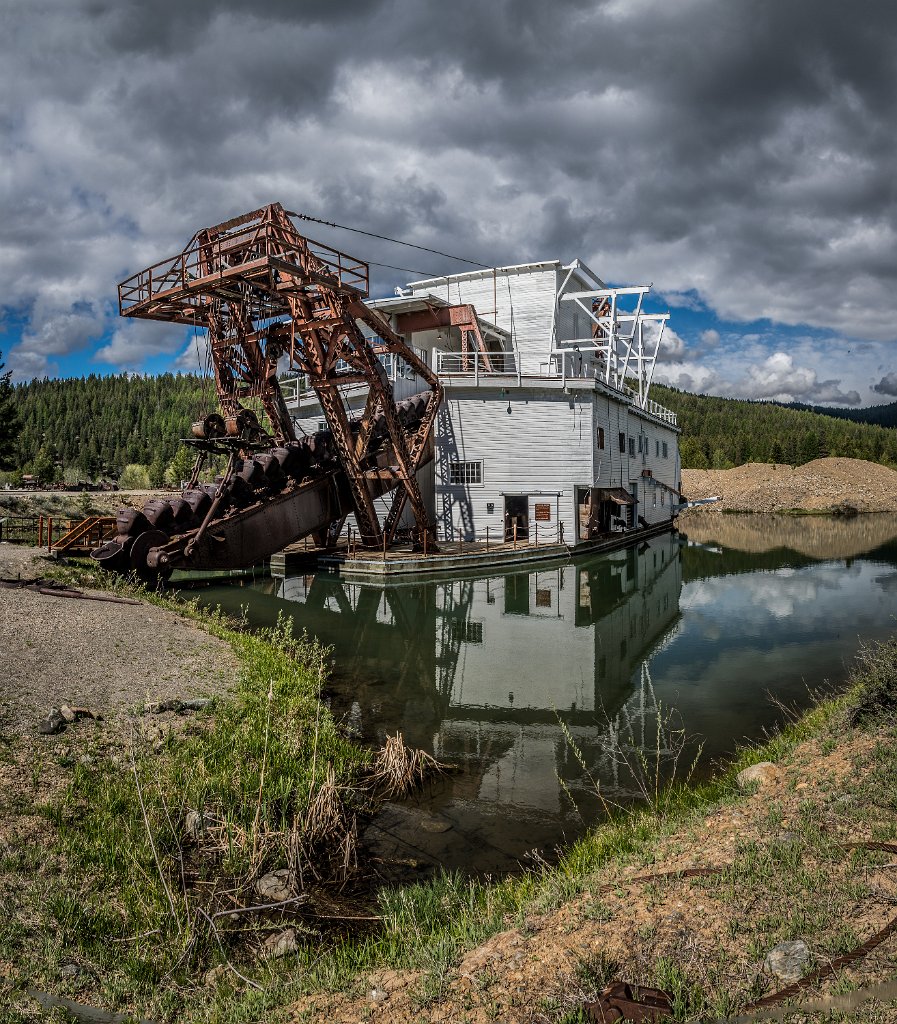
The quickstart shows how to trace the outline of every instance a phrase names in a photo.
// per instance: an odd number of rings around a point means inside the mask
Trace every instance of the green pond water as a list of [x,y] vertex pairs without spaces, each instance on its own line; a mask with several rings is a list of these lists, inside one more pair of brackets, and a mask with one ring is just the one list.
[[883,638],[894,632],[897,607],[897,517],[877,515],[844,520],[816,517],[704,516],[682,519],[679,531],[626,550],[542,567],[384,586],[348,582],[333,573],[232,582],[198,591],[201,601],[247,617],[254,627],[274,623],[281,612],[292,617],[295,632],[304,630],[332,648],[333,669],[326,696],[335,712],[361,740],[375,744],[394,733],[457,768],[411,800],[387,806],[368,829],[363,842],[385,875],[443,867],[498,873],[516,869],[534,849],[547,858],[603,815],[602,800],[637,801],[644,785],[686,769],[699,749],[698,777],[779,722],[783,713],[771,698],[792,707],[805,707],[821,684],[841,684],[861,642]]

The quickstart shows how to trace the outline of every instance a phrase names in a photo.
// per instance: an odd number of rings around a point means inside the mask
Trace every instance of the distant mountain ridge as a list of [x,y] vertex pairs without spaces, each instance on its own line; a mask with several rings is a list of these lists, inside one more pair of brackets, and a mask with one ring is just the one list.
[[783,403],[783,407],[806,411],[860,423],[865,423],[888,428],[897,427],[897,402],[887,404],[872,406],[866,408],[832,407],[815,406],[798,403]]
[[[181,438],[189,435],[191,422],[216,407],[214,384],[207,376],[168,374],[156,376],[118,376],[36,380],[14,388],[14,402],[22,424],[18,445],[19,467],[26,470],[40,456],[52,466],[55,461],[83,478],[105,475],[118,476],[126,464],[144,464],[152,468],[151,477],[157,480],[178,451]],[[769,462],[799,465],[826,456],[858,458],[897,468],[897,403],[868,410],[839,410],[788,406],[696,395],[655,384],[651,396],[677,414],[682,431],[680,444],[684,468],[723,469],[749,462]],[[871,415],[882,417],[883,425],[862,421]]]

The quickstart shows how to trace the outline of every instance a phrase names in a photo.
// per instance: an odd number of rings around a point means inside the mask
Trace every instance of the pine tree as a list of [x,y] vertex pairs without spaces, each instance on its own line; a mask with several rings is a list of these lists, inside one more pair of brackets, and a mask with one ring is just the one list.
[[[18,456],[17,445],[21,429],[21,423],[15,402],[15,391],[11,383],[11,370],[0,374],[0,469],[13,468],[18,464]],[[5,365],[2,361],[2,352],[0,352],[0,371],[4,369]]]

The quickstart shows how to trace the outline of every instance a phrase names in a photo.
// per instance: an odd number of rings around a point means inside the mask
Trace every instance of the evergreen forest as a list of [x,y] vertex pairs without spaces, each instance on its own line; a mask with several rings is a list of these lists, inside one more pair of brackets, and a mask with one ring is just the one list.
[[[191,423],[215,407],[214,386],[211,378],[168,373],[157,376],[128,375],[36,380],[14,386],[9,397],[18,422],[18,438],[12,465],[21,472],[35,472],[43,481],[118,479],[129,472],[155,487],[168,477],[176,481],[193,460],[178,442],[189,433]],[[676,413],[682,428],[681,449],[684,468],[727,468],[747,462],[774,462],[798,465],[823,456],[854,457],[897,467],[897,430],[832,415],[833,409],[822,413],[764,402],[753,402],[696,395],[655,384],[651,397]]]
[[849,457],[881,463],[897,468],[897,430],[825,414],[789,407],[774,403],[738,400],[691,394],[655,384],[651,392],[652,398],[677,414],[682,433],[680,445],[683,468],[729,468],[749,462],[761,462],[800,465],[821,457]]
[[128,375],[36,380],[14,387],[15,403],[20,425],[18,449],[20,471],[35,473],[42,481],[120,479],[128,467],[143,467],[150,479],[149,486],[160,486],[171,463],[192,465],[192,455],[179,455],[180,439],[189,436],[191,422],[217,407],[213,380],[204,377],[168,373],[156,376]]

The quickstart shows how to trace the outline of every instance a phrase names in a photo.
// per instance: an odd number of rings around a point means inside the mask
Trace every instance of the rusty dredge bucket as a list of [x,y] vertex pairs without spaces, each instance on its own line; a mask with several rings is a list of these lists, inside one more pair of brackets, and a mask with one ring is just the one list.
[[[249,567],[305,536],[314,535],[325,544],[330,527],[340,525],[352,507],[336,444],[329,429],[243,457],[233,452],[226,472],[210,484],[187,487],[178,498],[148,500],[141,511],[126,507],[117,513],[117,534],[90,554],[107,571],[134,573],[150,585],[168,577],[175,568],[224,569]],[[390,489],[389,473],[382,464],[389,461],[389,445],[383,415],[375,418],[372,428],[371,487],[378,495]],[[414,432],[426,410],[428,397],[424,392],[396,404],[399,419],[405,431]],[[196,424],[193,434],[225,427],[221,417],[215,413]],[[208,438],[216,446],[221,444],[220,438]],[[190,442],[202,446],[202,439]]]

